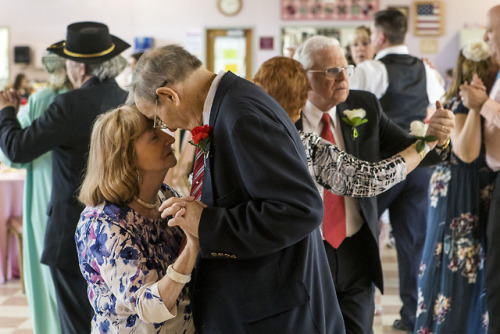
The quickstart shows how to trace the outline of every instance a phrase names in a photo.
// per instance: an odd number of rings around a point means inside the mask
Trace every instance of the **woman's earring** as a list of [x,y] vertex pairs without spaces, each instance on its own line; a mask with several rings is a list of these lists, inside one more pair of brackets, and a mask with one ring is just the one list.
[[141,183],[141,176],[138,170],[136,168],[137,179],[138,183]]

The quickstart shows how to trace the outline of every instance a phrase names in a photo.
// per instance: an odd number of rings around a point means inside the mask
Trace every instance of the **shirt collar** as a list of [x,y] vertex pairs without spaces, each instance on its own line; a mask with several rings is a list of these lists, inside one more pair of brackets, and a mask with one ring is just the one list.
[[409,51],[407,46],[405,45],[397,45],[399,46],[394,46],[388,47],[378,52],[375,58],[375,60],[378,60],[384,57],[389,54],[409,54]]
[[210,114],[216,92],[219,84],[222,78],[225,74],[225,72],[224,71],[220,71],[212,82],[210,87],[206,98],[205,101],[203,109],[203,119],[204,125],[208,125],[209,123],[210,118]]
[[[306,119],[307,118],[311,125],[313,125],[317,127],[317,128],[321,128],[322,126],[320,123],[324,112],[322,111],[313,104],[308,100],[307,100],[305,108],[303,108],[303,112]],[[334,106],[328,111],[327,111],[330,116],[334,128],[336,128],[337,124],[336,110],[336,106]]]

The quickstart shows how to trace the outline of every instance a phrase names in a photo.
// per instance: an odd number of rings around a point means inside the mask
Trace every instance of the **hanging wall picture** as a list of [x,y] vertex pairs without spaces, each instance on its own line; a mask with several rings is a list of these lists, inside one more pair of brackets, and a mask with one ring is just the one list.
[[282,20],[371,20],[372,16],[379,9],[379,0],[281,0],[281,6]]
[[414,4],[414,34],[417,36],[440,36],[444,34],[444,5],[442,1],[415,1]]

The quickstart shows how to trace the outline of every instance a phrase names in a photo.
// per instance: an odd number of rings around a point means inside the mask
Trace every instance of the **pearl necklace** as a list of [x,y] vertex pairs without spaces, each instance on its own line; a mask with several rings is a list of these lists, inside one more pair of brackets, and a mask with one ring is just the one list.
[[153,209],[158,208],[161,204],[160,199],[159,201],[158,197],[156,203],[150,204],[152,203],[148,203],[142,200],[138,197],[133,198],[141,205],[149,209]]

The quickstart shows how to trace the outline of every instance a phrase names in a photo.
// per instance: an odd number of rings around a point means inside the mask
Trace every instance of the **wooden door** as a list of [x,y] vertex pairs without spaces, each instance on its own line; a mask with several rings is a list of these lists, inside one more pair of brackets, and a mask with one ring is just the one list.
[[216,73],[221,70],[230,71],[249,80],[252,79],[252,29],[241,29],[235,28],[233,29],[207,29],[206,33],[207,49],[207,69]]

